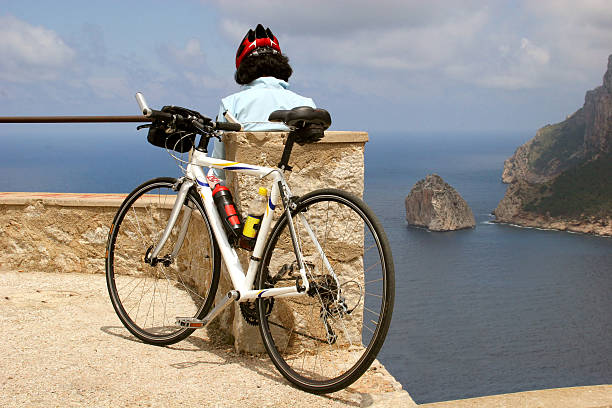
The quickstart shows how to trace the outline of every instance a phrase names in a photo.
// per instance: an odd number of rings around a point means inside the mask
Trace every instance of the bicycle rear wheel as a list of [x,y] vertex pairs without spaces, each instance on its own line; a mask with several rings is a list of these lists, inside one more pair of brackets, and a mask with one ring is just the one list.
[[[144,342],[157,345],[172,344],[189,336],[195,330],[178,327],[175,322],[177,317],[204,317],[211,308],[219,281],[220,265],[220,254],[200,198],[194,190],[190,190],[176,222],[166,243],[157,257],[157,262],[145,262],[145,257],[157,244],[167,224],[177,193],[173,188],[178,180],[171,178],[158,178],[146,182],[134,190],[123,202],[114,219],[107,244],[106,265],[107,286],[112,303],[119,318],[129,331]],[[184,227],[187,231],[181,244],[181,231]]]
[[[304,296],[258,300],[260,330],[265,347],[275,365],[286,378],[301,389],[314,393],[328,393],[347,387],[361,376],[374,360],[383,343],[390,324],[394,300],[394,271],[390,246],[379,221],[363,201],[355,196],[340,190],[327,189],[314,191],[300,198],[292,217],[305,261],[310,288]],[[302,285],[285,213],[276,224],[265,247],[258,279],[258,289]],[[308,230],[307,224],[325,254],[325,258],[321,255]]]

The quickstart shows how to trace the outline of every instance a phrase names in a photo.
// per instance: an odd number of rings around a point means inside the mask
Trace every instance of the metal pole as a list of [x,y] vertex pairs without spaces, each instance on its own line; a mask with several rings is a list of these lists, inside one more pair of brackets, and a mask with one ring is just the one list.
[[0,117],[0,123],[95,123],[118,122],[151,122],[151,119],[141,115],[137,116],[26,116],[4,117]]

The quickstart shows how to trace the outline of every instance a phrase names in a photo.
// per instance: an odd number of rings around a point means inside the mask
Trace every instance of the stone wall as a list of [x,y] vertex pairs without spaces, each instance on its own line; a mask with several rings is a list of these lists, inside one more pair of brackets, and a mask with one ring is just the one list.
[[125,196],[117,194],[69,194],[47,193],[0,193],[0,267],[6,270],[53,272],[104,273],[105,246],[110,225],[117,209]]
[[[303,146],[294,145],[289,163],[293,170],[285,174],[294,194],[300,195],[321,188],[336,188],[348,191],[362,198],[364,186],[364,147],[369,135],[364,132],[328,132],[320,142]],[[279,132],[240,132],[228,134],[225,140],[227,160],[250,163],[275,168],[281,157],[287,133]],[[235,305],[231,305],[218,320],[218,326],[227,336],[230,342],[233,338],[236,349],[256,353],[264,351],[257,327],[249,326],[240,315],[240,309]],[[227,177],[228,184],[232,190],[240,211],[245,216],[248,212],[248,204],[253,201],[259,186],[269,186],[269,181],[261,181],[256,177],[228,172]],[[231,289],[231,283],[224,270],[217,297]],[[243,265],[248,265],[249,252],[239,250],[239,256]],[[361,256],[353,260],[353,266],[360,265],[352,270],[363,270]],[[277,217],[281,214],[277,208]]]
[[[4,193],[0,193],[0,268],[7,270],[57,272],[104,273],[106,239],[115,213],[125,196],[120,194]],[[287,178],[295,194],[302,194],[318,188],[329,187],[344,189],[362,197],[364,185],[364,145],[369,140],[366,132],[326,132],[326,136],[319,143],[303,146],[295,145],[290,162],[294,169]],[[279,162],[286,133],[278,132],[240,132],[226,135],[227,159],[274,167]],[[262,350],[257,329],[245,324],[238,307],[230,306],[215,324],[239,350],[256,352]],[[245,215],[248,210],[248,204],[255,195],[259,186],[267,186],[269,182],[263,182],[253,177],[228,175],[228,183],[234,192],[235,202],[245,204],[238,207]],[[217,296],[223,296],[231,286],[227,276],[224,272]],[[241,251],[240,255],[246,270],[248,253]]]

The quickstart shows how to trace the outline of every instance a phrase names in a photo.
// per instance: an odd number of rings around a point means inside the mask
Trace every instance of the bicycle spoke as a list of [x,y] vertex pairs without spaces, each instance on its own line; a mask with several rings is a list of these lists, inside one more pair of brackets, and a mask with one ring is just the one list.
[[[335,390],[352,382],[367,368],[381,344],[388,326],[389,315],[383,307],[386,298],[383,289],[390,281],[385,276],[389,270],[383,257],[379,239],[359,207],[353,204],[353,198],[347,198],[336,190],[327,197],[323,192],[320,197],[314,193],[302,197],[295,211],[294,222],[297,237],[304,258],[309,288],[306,296],[289,300],[278,300],[273,305],[272,316],[278,308],[278,318],[268,320],[260,307],[261,331],[266,347],[275,361],[285,361],[275,366],[293,383],[308,390]],[[263,266],[266,271],[291,271],[287,276],[276,276],[271,272],[265,275],[273,278],[273,287],[285,287],[295,285],[296,269],[289,264],[282,265],[291,254],[290,238],[285,220],[272,233],[264,253]],[[267,287],[260,276],[260,288]],[[279,325],[292,329],[278,331]],[[383,321],[383,330],[371,329],[380,326]],[[279,319],[286,319],[286,325]],[[311,228],[307,232],[306,224]]]
[[369,308],[364,306],[364,309],[369,312],[377,316],[378,317],[380,317],[380,314],[379,313],[372,310],[373,309],[369,309]]
[[[163,252],[154,259],[144,262],[147,251],[157,245],[167,225],[177,193],[173,188],[177,181],[170,179],[157,179],[152,181],[136,194],[130,195],[119,210],[117,223],[109,241],[107,269],[111,299],[115,305],[119,317],[132,334],[147,342],[158,344],[171,344],[184,338],[194,331],[175,326],[176,317],[202,317],[212,306],[218,281],[219,265],[218,251],[214,245],[212,233],[203,209],[196,196],[189,192],[176,222],[171,230],[164,248],[177,248],[176,256],[171,257]],[[189,223],[187,232],[180,248],[176,244],[184,215],[184,210],[188,207],[200,215]]]

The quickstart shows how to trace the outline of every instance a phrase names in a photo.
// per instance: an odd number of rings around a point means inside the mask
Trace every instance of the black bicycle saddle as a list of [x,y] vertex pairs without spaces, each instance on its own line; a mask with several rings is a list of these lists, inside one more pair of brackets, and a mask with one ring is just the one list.
[[331,124],[331,116],[326,110],[317,108],[317,109],[307,106],[301,106],[288,110],[276,110],[270,114],[268,120],[272,122],[282,122],[291,127],[301,128],[310,125],[316,125],[320,126],[324,129],[327,129]]

